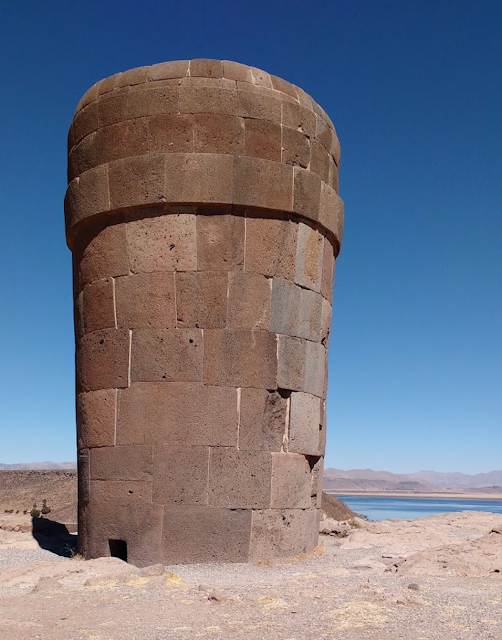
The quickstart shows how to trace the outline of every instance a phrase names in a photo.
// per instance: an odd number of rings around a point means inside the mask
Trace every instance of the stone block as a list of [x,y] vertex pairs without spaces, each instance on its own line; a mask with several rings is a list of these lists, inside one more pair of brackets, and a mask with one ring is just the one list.
[[68,187],[65,198],[65,210],[66,228],[68,232],[79,222],[89,217],[99,213],[110,211],[109,181],[108,170],[108,165],[103,165],[89,170],[84,173],[72,181]]
[[201,271],[221,271],[242,270],[244,262],[244,250],[245,222],[243,217],[226,214],[217,215],[197,215],[197,269]]
[[119,328],[135,329],[140,328],[172,328],[176,326],[174,273],[160,273],[145,273],[120,277],[115,280],[115,287],[117,322]]
[[293,211],[312,220],[318,220],[319,214],[321,187],[321,179],[317,174],[299,167],[295,167],[294,174],[294,192]]
[[284,335],[278,336],[278,358],[277,387],[281,389],[302,391],[305,377],[305,340]]
[[133,332],[131,356],[131,381],[148,382],[160,381],[175,382],[191,382],[202,381],[203,373],[204,349],[202,331],[198,329],[153,329],[138,329]]
[[262,275],[248,272],[233,271],[229,272],[227,326],[233,329],[268,329],[270,322],[271,292],[271,280]]
[[191,77],[220,78],[223,76],[223,65],[221,60],[211,59],[191,59],[189,67],[189,72]]
[[317,396],[321,398],[325,397],[326,390],[325,388],[327,376],[326,377],[327,366],[326,349],[322,344],[309,341],[305,341],[305,375],[302,390],[306,392]]
[[287,127],[282,127],[282,162],[286,164],[306,168],[310,161],[310,142],[308,137],[300,131],[295,130]]
[[165,202],[164,186],[165,154],[153,154],[126,158],[112,162],[108,166],[109,175],[110,205],[111,209],[119,209],[148,204]]
[[193,151],[194,123],[193,115],[173,114],[162,114],[148,117],[149,135],[149,149],[150,153],[188,153]]
[[304,106],[308,108],[309,110],[314,111],[313,104],[313,100],[304,90],[297,86],[296,89],[297,89],[298,99],[299,103]]
[[153,81],[157,81],[184,77],[188,75],[189,60],[180,60],[178,61],[172,61],[164,62],[152,65],[149,67],[148,80]]
[[282,397],[277,392],[264,389],[242,388],[240,393],[239,450],[262,451],[280,451],[286,436],[288,400]]
[[[194,151],[200,153],[208,153],[242,155],[244,152],[244,124],[242,119],[235,116],[206,113],[199,113],[192,116],[194,123]],[[234,168],[229,166],[230,172]]]
[[179,107],[180,113],[211,113],[218,114],[237,115],[237,90],[226,87],[222,84],[214,86],[210,86],[190,83],[179,87]]
[[129,273],[129,261],[126,243],[126,224],[115,224],[106,227],[97,233],[82,250],[80,256],[76,256],[76,269],[78,273],[79,288],[94,281],[108,277],[115,277]]
[[329,179],[329,161],[328,157],[329,155],[325,148],[316,140],[312,140],[311,145],[311,151],[310,170],[320,176],[321,180],[327,183]]
[[244,118],[245,138],[245,149],[244,154],[248,156],[281,162],[281,127],[279,123],[264,120]]
[[326,429],[327,425],[326,420],[326,400],[322,400],[321,405],[321,421],[320,426],[321,424],[320,435],[320,453],[324,456],[326,440]]
[[214,329],[204,331],[205,346],[204,353],[204,383],[211,385],[262,388],[272,389],[276,387],[277,359],[276,351],[277,349],[276,336],[267,331],[251,330]]
[[97,98],[99,94],[99,88],[101,81],[99,81],[93,85],[87,90],[78,103],[74,113],[74,117],[85,107],[94,102]]
[[159,271],[195,270],[197,266],[196,227],[196,216],[191,214],[170,214],[153,217],[145,217],[137,220],[131,219],[127,225],[127,245],[130,262],[131,272],[136,273]]
[[73,126],[74,144],[76,144],[86,136],[95,131],[99,128],[98,111],[98,103],[93,102],[76,114],[73,120]]
[[319,457],[317,461],[313,464],[311,472],[311,503],[313,508],[321,509],[322,499],[323,462],[323,457]]
[[148,86],[142,85],[130,91],[127,104],[127,118],[131,119],[164,114],[175,114],[179,112],[179,106],[180,102],[179,95],[179,88],[176,83],[159,86]]
[[251,525],[251,511],[239,509],[218,509],[201,506],[182,506],[165,506],[164,515],[162,551],[162,556],[165,563],[236,562],[244,562],[248,560]]
[[88,503],[90,498],[90,461],[89,448],[78,450],[77,457],[78,481],[78,495],[79,505],[82,504]]
[[98,164],[97,159],[98,148],[95,142],[99,136],[99,131],[91,133],[84,138],[69,152],[68,163],[68,181],[69,183],[76,177],[93,168]]
[[164,444],[187,446],[237,446],[238,424],[237,388],[214,387],[193,383],[133,383],[130,387],[119,393],[117,425],[117,444],[135,444],[152,443],[156,446]]
[[331,152],[334,143],[335,133],[333,128],[330,122],[326,118],[322,117],[318,117],[317,120],[316,135],[315,133],[316,140],[327,150],[325,151]]
[[145,480],[91,480],[90,487],[91,500],[105,507],[108,514],[112,514],[114,506],[131,507],[139,503],[147,505],[152,503],[152,481],[148,475]]
[[192,203],[203,204],[207,203],[224,204],[231,204],[233,195],[232,177],[233,173],[233,157],[228,155],[203,153],[183,154],[173,154],[165,155],[165,199],[171,203]]
[[250,67],[253,79],[253,85],[260,87],[266,87],[272,90],[272,82],[270,74],[260,69],[254,67]]
[[102,80],[99,85],[98,94],[100,96],[113,91],[113,89],[117,86],[117,82],[122,72],[119,72],[107,77]]
[[104,279],[96,281],[84,287],[83,294],[83,308],[84,328],[85,334],[96,330],[116,327],[114,292],[114,282],[113,278]]
[[152,477],[152,446],[143,446],[135,445],[133,446],[123,446],[103,447],[90,449],[90,458],[91,480],[102,480],[151,481]]
[[326,298],[322,298],[321,326],[320,339],[321,343],[327,348],[328,346],[331,323],[332,309],[331,304]]
[[115,444],[116,401],[117,389],[104,389],[77,394],[77,449],[82,449],[92,447],[109,447]]
[[236,81],[241,81],[251,83],[252,81],[251,69],[247,65],[232,61],[224,60],[223,63],[223,77]]
[[153,502],[162,504],[207,505],[208,499],[209,451],[209,447],[179,446],[170,444],[162,446],[155,446],[153,456]]
[[232,448],[217,447],[219,448],[211,448],[209,466],[209,505],[213,507],[261,509],[270,507],[271,490],[272,455],[268,452],[242,451]]
[[149,71],[149,66],[143,66],[130,69],[121,73],[116,83],[115,87],[123,87],[136,85],[145,83],[148,79]]
[[320,293],[323,261],[323,246],[324,238],[317,230],[303,223],[299,223],[298,230],[296,260],[295,283]]
[[282,124],[286,127],[293,129],[306,135],[311,139],[315,138],[316,132],[316,114],[310,109],[300,104],[296,104],[287,102],[282,102]]
[[274,278],[272,288],[272,301],[270,328],[272,332],[319,341],[320,335],[322,308],[322,296],[312,291],[304,289],[287,280]]
[[288,220],[256,217],[246,217],[245,270],[252,272],[288,279],[294,279],[297,235],[298,224]]
[[250,554],[250,560],[264,560],[292,556],[312,551],[318,543],[318,532],[320,513],[319,509],[311,509],[267,510],[253,512]]
[[101,128],[96,132],[93,144],[93,150],[96,156],[95,160],[95,164],[99,165],[133,156],[142,156],[148,153],[148,122],[147,118],[139,118],[122,122]]
[[333,188],[338,195],[339,189],[339,185],[338,168],[335,163],[333,158],[330,154],[328,157],[329,165],[329,170],[328,185]]
[[296,100],[298,96],[295,85],[294,85],[279,77],[272,75],[270,75],[271,80],[273,89],[274,89],[292,97]]
[[111,125],[128,119],[128,104],[129,88],[125,88],[103,96],[100,96],[96,102],[98,114],[99,127],[106,127]]
[[281,107],[282,103],[278,97],[271,91],[265,91],[261,92],[254,89],[250,90],[251,85],[248,87],[238,89],[238,104],[237,115],[249,119],[254,118],[258,120],[276,123],[280,123],[281,119]]
[[321,293],[327,300],[331,301],[332,299],[334,277],[335,265],[335,257],[333,243],[326,237],[324,241],[323,252],[322,277],[321,282]]
[[322,400],[318,397],[313,395],[300,392],[291,393],[290,404],[289,437],[288,451],[294,453],[302,454],[312,456],[320,455],[320,444],[321,404]]
[[228,272],[203,271],[201,272],[177,272],[176,277],[176,295],[177,327],[182,328],[222,328],[226,327],[227,306]]
[[78,341],[76,351],[77,381],[77,388],[86,391],[102,389],[121,388],[127,387],[129,382],[129,332],[124,330],[106,329],[87,334]]
[[292,453],[272,453],[271,507],[277,509],[304,509],[311,507],[311,476],[309,463],[305,456]]
[[[344,216],[343,211],[343,201],[340,199],[335,190],[330,187],[326,184],[322,184],[321,191],[320,203],[319,222],[336,237],[337,244],[341,245]],[[339,247],[335,251],[335,255],[337,255]]]
[[259,158],[245,157],[234,157],[234,191],[233,204],[288,212],[292,210],[293,182],[293,167],[276,162]]

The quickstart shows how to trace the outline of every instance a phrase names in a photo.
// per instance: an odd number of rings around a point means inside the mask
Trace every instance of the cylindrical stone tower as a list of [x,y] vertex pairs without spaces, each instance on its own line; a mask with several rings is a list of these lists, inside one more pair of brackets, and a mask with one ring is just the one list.
[[343,209],[338,193],[339,142],[326,113],[302,89],[256,68],[228,61],[198,59],[163,63],[119,73],[95,84],[80,101],[69,131],[69,183],[65,203],[67,241],[73,253],[76,349],[79,486],[79,546],[85,558],[114,554],[140,566],[155,563],[234,562],[290,556],[313,549],[317,543],[325,428],[326,359],[335,257],[340,249]]

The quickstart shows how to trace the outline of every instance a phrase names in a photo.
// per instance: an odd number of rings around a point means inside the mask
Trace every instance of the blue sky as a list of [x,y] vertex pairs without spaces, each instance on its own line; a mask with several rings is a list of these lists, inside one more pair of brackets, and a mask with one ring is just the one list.
[[75,459],[73,330],[71,292],[71,257],[64,240],[62,201],[66,184],[66,132],[76,104],[87,88],[100,78],[131,67],[173,59],[204,57],[231,59],[261,67],[304,88],[327,110],[336,126],[342,147],[340,193],[345,202],[346,226],[336,274],[330,360],[326,465],[343,468],[368,467],[399,472],[427,469],[473,473],[502,467],[502,250],[502,128],[499,121],[502,107],[502,3],[498,1],[437,0],[279,1],[237,3],[233,1],[193,2],[31,2],[1,2],[0,21],[0,210],[3,228],[0,237],[0,462]]

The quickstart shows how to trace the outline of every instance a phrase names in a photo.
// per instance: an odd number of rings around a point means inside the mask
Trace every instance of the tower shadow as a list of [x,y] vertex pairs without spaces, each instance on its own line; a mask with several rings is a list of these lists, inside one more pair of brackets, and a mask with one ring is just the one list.
[[69,558],[76,554],[78,537],[76,534],[70,534],[67,528],[64,524],[42,517],[37,518],[32,518],[32,535],[42,549],[63,557]]

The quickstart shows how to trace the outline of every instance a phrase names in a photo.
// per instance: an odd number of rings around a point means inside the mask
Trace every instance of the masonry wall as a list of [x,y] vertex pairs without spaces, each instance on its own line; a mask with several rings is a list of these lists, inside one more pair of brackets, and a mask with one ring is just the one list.
[[344,209],[338,195],[339,143],[332,124],[323,110],[300,88],[260,70],[230,61],[194,60],[170,62],[130,70],[100,81],[85,94],[77,108],[69,131],[69,184],[65,201],[67,239],[73,255],[76,351],[79,488],[79,545],[86,559],[111,554],[109,540],[126,541],[128,560],[136,564],[256,560],[292,555],[311,550],[317,543],[325,433],[326,371],[334,266],[341,239]]

